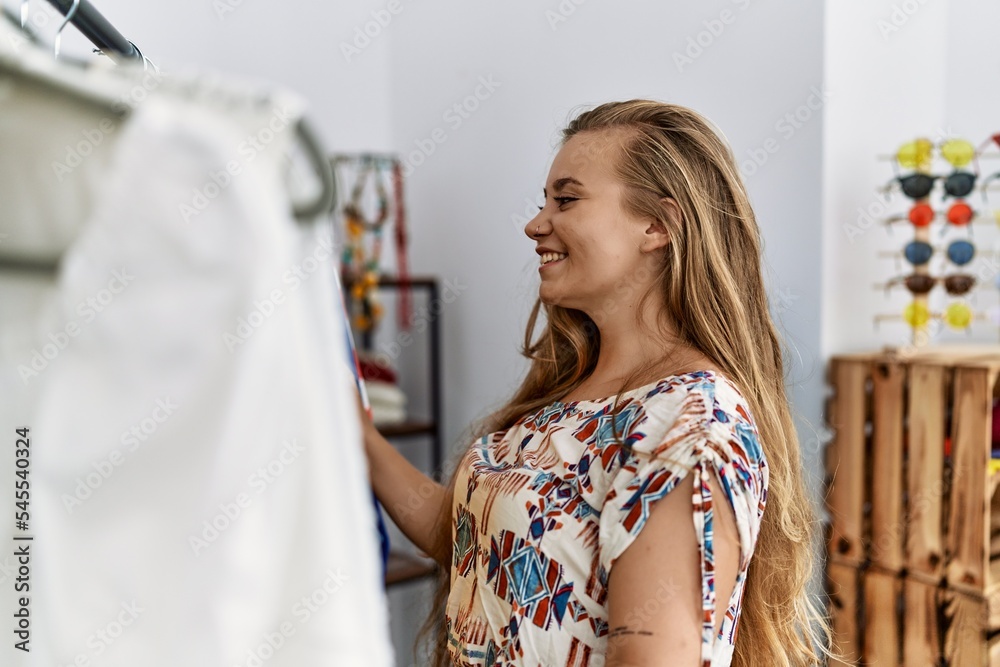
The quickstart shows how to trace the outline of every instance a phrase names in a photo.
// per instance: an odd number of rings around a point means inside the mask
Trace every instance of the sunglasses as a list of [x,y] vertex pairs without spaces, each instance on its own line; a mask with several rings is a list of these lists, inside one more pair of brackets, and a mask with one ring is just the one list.
[[904,195],[913,200],[919,200],[928,197],[932,191],[935,181],[942,178],[944,183],[945,197],[949,196],[958,198],[967,196],[972,192],[975,186],[977,175],[971,172],[963,171],[956,171],[947,176],[933,175],[925,173],[917,173],[896,177],[882,190],[890,190],[892,182],[898,182]]
[[[905,143],[898,149],[895,157],[900,166],[925,172],[932,164],[934,145],[929,139],[922,137]],[[957,168],[967,165],[976,157],[977,150],[968,140],[953,138],[942,142],[939,148],[941,157]]]
[[902,283],[912,295],[927,295],[937,283],[942,282],[947,293],[952,296],[963,296],[972,290],[976,283],[976,278],[968,274],[956,274],[940,277],[914,273],[909,275],[892,279],[886,283],[886,288]]
[[[922,241],[912,241],[904,247],[903,254],[907,261],[914,266],[922,266],[929,262],[934,252],[933,248],[929,243]],[[975,254],[975,248],[972,243],[964,240],[956,240],[947,245],[946,254],[949,260],[958,266],[962,266],[971,262]]]
[[[885,219],[889,223],[906,219],[915,227],[926,227],[932,224],[937,214],[929,204],[921,202],[912,206],[906,215],[897,214]],[[958,227],[967,225],[974,220],[977,214],[965,201],[957,201],[948,208],[944,215],[946,220],[952,225]]]
[[[948,305],[941,317],[949,327],[958,330],[966,330],[972,322],[973,314],[971,309],[965,302],[957,301]],[[926,304],[921,301],[913,301],[903,309],[903,319],[914,329],[925,327],[931,318],[931,313]]]

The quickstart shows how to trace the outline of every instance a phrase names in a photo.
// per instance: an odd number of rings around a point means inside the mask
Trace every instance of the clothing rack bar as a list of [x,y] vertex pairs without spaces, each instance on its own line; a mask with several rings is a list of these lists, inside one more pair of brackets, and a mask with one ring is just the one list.
[[39,259],[0,255],[0,272],[11,271],[49,275],[55,274],[58,269],[59,263],[59,259]]
[[[118,64],[128,60],[142,60],[142,56],[138,49],[128,40],[87,0],[78,0],[79,4],[69,21],[102,52]],[[66,17],[71,12],[75,0],[47,0]]]

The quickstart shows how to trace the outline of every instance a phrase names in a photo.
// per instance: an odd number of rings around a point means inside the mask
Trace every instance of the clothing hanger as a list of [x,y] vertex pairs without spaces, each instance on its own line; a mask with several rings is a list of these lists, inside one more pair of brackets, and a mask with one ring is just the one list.
[[301,144],[311,161],[321,181],[322,190],[313,202],[302,204],[296,204],[293,210],[295,217],[300,220],[311,220],[333,209],[336,201],[336,185],[332,165],[327,158],[319,140],[310,123],[302,117],[296,125],[296,132]]
[[[73,0],[71,6],[64,19],[58,28],[54,40],[54,58],[58,59],[61,43],[62,33],[66,26],[71,21],[78,10],[80,5],[80,0]],[[22,16],[24,12],[22,8]]]

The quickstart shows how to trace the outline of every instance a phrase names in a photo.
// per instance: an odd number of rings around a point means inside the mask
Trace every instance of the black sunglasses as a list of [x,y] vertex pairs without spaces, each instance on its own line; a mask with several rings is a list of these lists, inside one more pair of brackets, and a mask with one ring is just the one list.
[[954,197],[965,197],[973,191],[977,177],[974,173],[962,171],[956,171],[945,177],[921,173],[916,173],[896,178],[904,194],[911,199],[917,200],[925,198],[930,194],[937,179],[943,178],[946,195]]

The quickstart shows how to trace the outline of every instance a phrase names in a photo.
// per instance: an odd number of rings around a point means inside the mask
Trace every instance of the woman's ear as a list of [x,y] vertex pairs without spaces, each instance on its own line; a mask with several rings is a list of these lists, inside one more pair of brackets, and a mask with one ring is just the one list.
[[[658,220],[653,220],[646,230],[642,246],[644,251],[651,251],[664,247],[669,244],[670,238],[670,233],[666,226]],[[660,200],[664,206],[666,214],[670,222],[669,227],[675,229],[679,228],[683,215],[678,203],[673,198],[665,197]]]

